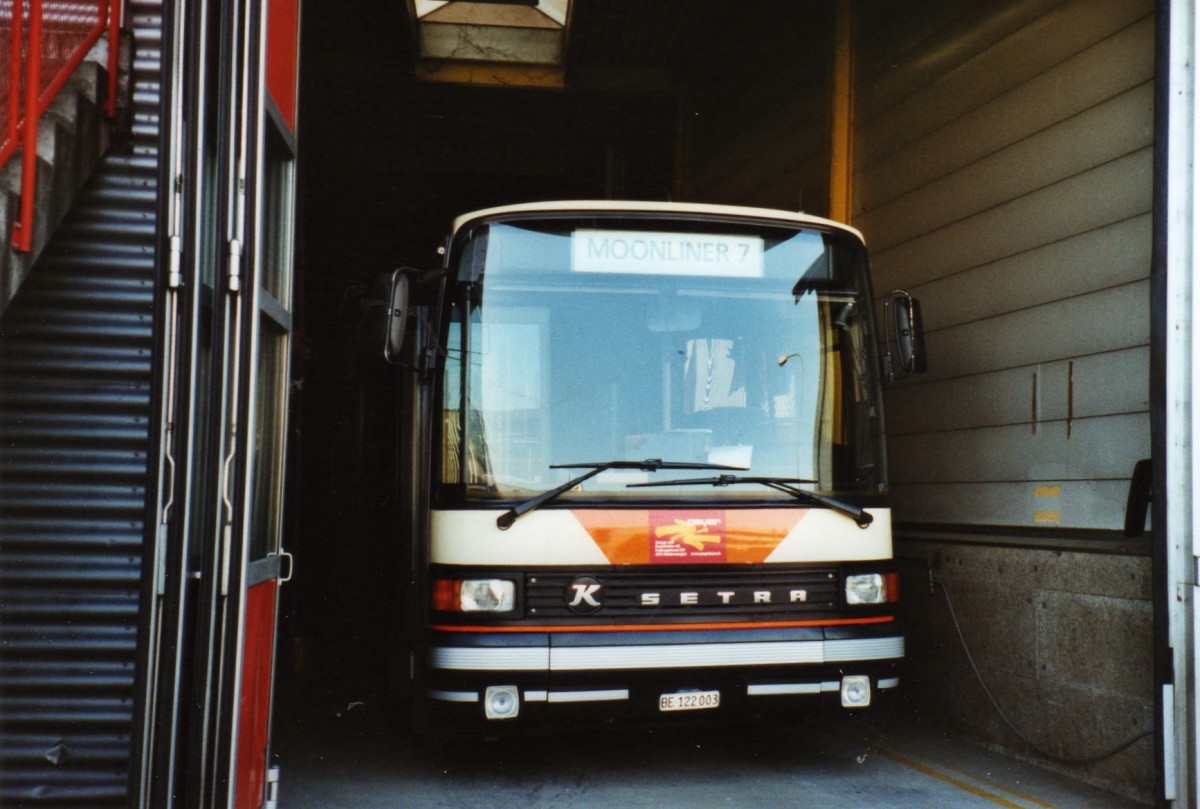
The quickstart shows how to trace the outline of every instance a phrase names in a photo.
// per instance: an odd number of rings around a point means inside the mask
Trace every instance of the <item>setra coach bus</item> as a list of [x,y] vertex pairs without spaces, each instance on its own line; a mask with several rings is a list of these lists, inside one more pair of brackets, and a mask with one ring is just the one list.
[[386,311],[385,356],[415,370],[411,454],[414,622],[411,669],[420,724],[522,726],[544,722],[728,716],[778,710],[824,694],[847,708],[864,708],[897,683],[906,642],[897,617],[899,586],[892,558],[881,391],[894,347],[903,373],[924,370],[918,303],[899,290],[886,297],[887,338],[879,345],[864,242],[856,230],[827,220],[784,211],[695,204],[584,201],[517,205],[474,212],[455,220],[440,271],[396,271]]

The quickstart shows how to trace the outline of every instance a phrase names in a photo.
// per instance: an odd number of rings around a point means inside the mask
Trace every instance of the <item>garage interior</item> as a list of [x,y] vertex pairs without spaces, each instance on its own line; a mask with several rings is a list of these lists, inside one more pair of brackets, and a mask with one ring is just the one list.
[[[392,704],[404,667],[388,644],[402,626],[396,598],[408,575],[394,450],[402,439],[397,372],[364,355],[357,335],[364,293],[376,276],[399,266],[431,267],[453,216],[495,204],[569,198],[666,199],[773,207],[829,215],[843,205],[871,248],[876,296],[902,286],[923,300],[931,373],[887,390],[888,449],[899,558],[904,560],[908,657],[900,714],[1140,802],[1157,799],[1155,569],[1149,523],[1124,530],[1134,464],[1151,456],[1151,258],[1154,169],[1155,8],[1149,0],[925,0],[919,4],[852,3],[853,29],[840,28],[837,2],[574,0],[562,32],[560,64],[513,64],[423,56],[418,47],[439,13],[389,0],[304,5],[301,43],[298,328],[295,335],[285,545],[296,558],[296,577],[282,591],[275,732],[284,734],[306,705],[335,706],[353,699]],[[849,128],[837,124],[839,61],[853,57]],[[528,2],[466,3],[509,20],[535,12]],[[1024,738],[1020,738],[993,707],[972,669],[974,665]],[[848,160],[849,199],[840,198],[837,164]],[[956,621],[975,658],[964,655]]]

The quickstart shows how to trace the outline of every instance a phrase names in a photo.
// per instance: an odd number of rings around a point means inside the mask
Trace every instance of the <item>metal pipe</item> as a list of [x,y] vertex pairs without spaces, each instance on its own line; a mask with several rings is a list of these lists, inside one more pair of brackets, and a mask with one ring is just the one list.
[[8,122],[6,142],[0,150],[0,164],[6,163],[17,147],[21,112],[20,96],[21,76],[21,54],[23,49],[24,3],[20,0],[13,0],[13,24],[10,57],[11,63],[9,67]]
[[107,67],[108,83],[105,104],[105,113],[108,118],[114,118],[116,113],[116,94],[118,79],[120,41],[119,34],[121,19],[123,15],[123,5],[122,0],[105,0],[108,16],[108,39],[109,43],[107,61]]
[[[0,152],[0,164],[7,161],[19,143],[23,151],[19,209],[12,236],[12,249],[27,253],[33,244],[33,221],[37,184],[37,143],[40,118],[107,28],[110,34],[109,63],[109,96],[106,100],[106,110],[111,118],[115,111],[116,55],[120,45],[115,33],[119,22],[119,0],[102,0],[98,4],[94,22],[75,46],[67,60],[60,66],[46,86],[42,86],[41,69],[44,49],[42,0],[30,0],[28,34],[22,42],[22,3],[18,0],[14,5],[13,43],[12,64],[8,75],[14,92],[10,92],[8,142]],[[25,76],[23,115],[17,114],[21,82],[20,60],[23,49],[27,54]]]
[[25,77],[25,111],[19,216],[14,225],[12,242],[15,250],[26,252],[30,250],[32,243],[32,228],[36,188],[38,120],[40,116],[39,100],[42,48],[42,0],[31,0],[30,6],[27,71]]
[[[39,91],[38,98],[37,117],[41,116],[46,110],[77,68],[84,60],[90,50],[106,31],[107,0],[98,5],[95,21],[72,51],[71,55],[61,66],[47,85]],[[39,25],[39,37],[35,41],[31,35],[31,46],[34,41],[39,43],[37,50],[39,57],[43,49]],[[35,0],[36,5],[40,8],[42,0]],[[110,61],[112,50],[110,46]]]

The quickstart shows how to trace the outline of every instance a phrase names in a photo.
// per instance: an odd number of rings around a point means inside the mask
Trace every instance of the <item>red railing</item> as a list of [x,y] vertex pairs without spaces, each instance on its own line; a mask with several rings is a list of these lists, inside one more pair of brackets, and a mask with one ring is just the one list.
[[18,149],[22,150],[20,209],[13,229],[12,248],[19,251],[28,251],[31,247],[37,167],[36,154],[38,121],[63,86],[101,36],[108,32],[108,88],[104,102],[106,115],[114,116],[121,0],[0,0],[0,167],[9,161]]

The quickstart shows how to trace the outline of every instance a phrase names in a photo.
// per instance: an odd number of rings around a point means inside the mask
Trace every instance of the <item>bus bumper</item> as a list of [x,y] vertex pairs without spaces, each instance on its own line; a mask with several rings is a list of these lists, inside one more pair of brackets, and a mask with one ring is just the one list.
[[868,708],[878,694],[899,685],[898,663],[903,659],[905,640],[896,623],[878,625],[718,630],[520,633],[433,632],[428,650],[424,692],[427,710],[441,722],[526,723],[600,716],[613,720],[707,716],[736,716],[800,705],[823,694],[849,708]]

